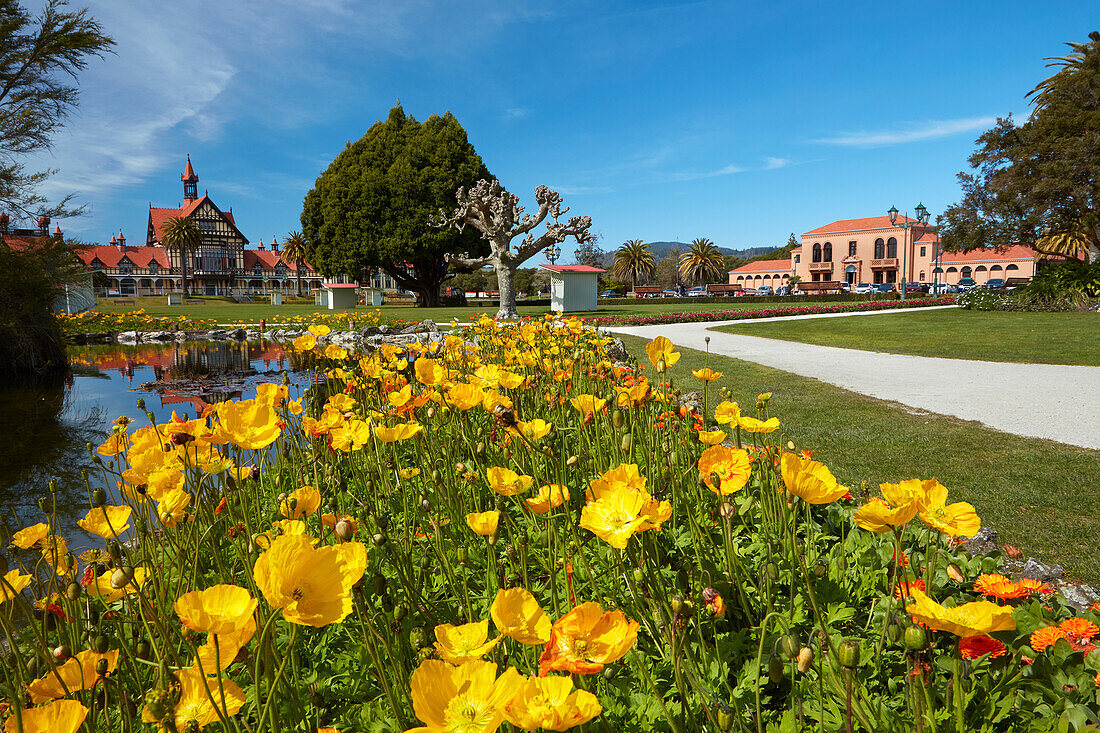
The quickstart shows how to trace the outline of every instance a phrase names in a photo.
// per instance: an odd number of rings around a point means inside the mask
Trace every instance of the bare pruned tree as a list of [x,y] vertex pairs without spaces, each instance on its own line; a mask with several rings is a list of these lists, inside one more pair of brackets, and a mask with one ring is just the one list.
[[[438,228],[454,227],[461,231],[468,226],[473,227],[490,244],[491,254],[481,257],[446,255],[447,262],[460,268],[475,269],[491,265],[496,273],[501,298],[497,318],[517,319],[514,279],[515,270],[526,260],[550,246],[560,244],[572,235],[579,244],[591,239],[591,218],[587,216],[572,216],[564,224],[560,221],[570,209],[562,206],[563,196],[545,186],[539,186],[534,193],[539,209],[535,214],[526,213],[517,196],[506,191],[497,180],[481,180],[468,190],[461,186],[456,192],[457,206],[451,214],[442,211],[429,222]],[[536,237],[534,230],[546,221],[546,230]],[[511,244],[519,236],[522,240],[514,250]]]

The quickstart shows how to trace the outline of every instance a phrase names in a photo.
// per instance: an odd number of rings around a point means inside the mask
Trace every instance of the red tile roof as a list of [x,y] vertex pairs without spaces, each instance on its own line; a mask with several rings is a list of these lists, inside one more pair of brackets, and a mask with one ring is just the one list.
[[805,232],[804,236],[836,233],[874,229],[882,229],[894,227],[904,222],[919,224],[918,220],[913,219],[902,216],[898,217],[898,224],[891,224],[889,216],[881,216],[842,220],[838,220],[824,226]]
[[116,268],[125,256],[135,267],[148,268],[151,262],[156,261],[159,266],[167,268],[171,266],[169,260],[168,254],[164,247],[156,246],[126,246],[122,248],[111,245],[93,245],[82,248],[77,252],[78,256],[85,265],[90,266],[97,258],[105,267]]
[[1036,252],[1030,246],[1016,244],[1010,246],[1000,253],[992,248],[978,249],[967,252],[941,252],[940,263],[944,265],[982,262],[1025,261],[1034,259]]
[[190,216],[203,202],[207,201],[227,219],[241,237],[247,240],[236,227],[232,212],[222,212],[213,202],[208,195],[204,195],[188,203],[177,209],[156,207],[149,207],[149,219],[154,231],[154,237],[157,242],[162,241],[162,228],[169,218]]
[[[246,270],[250,270],[254,268],[256,264],[260,264],[261,268],[265,270],[273,270],[278,263],[282,263],[287,267],[288,271],[295,272],[297,271],[296,263],[289,261],[283,259],[281,252],[273,252],[269,250],[245,250],[244,255],[244,266]],[[308,263],[302,262],[307,273],[313,272],[312,266]]]
[[555,272],[564,273],[603,273],[605,270],[585,265],[541,265],[542,268]]
[[194,173],[190,159],[188,154],[185,171],[181,176],[181,181],[188,182],[196,182],[199,180],[196,174]]
[[934,244],[937,240],[937,236],[935,232],[926,231],[921,234],[921,236],[915,240],[915,244]]
[[748,273],[771,272],[778,272],[789,273],[791,269],[791,259],[783,260],[762,260],[748,263],[729,272],[743,274]]

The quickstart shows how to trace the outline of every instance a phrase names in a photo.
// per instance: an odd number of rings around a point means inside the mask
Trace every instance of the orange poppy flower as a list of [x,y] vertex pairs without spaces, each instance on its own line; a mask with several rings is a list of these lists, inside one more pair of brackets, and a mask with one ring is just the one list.
[[564,671],[580,674],[591,674],[600,672],[605,665],[618,660],[632,648],[637,638],[639,622],[627,620],[623,613],[618,610],[604,612],[598,603],[588,602],[578,606],[554,623],[551,629],[550,638],[540,659],[540,676],[546,676],[549,671]]
[[1052,591],[1045,583],[1035,580],[1027,578],[1022,578],[1016,583],[1019,587],[1031,593],[1037,593],[1045,595],[1051,593]]
[[999,574],[982,574],[975,580],[974,589],[978,594],[1004,599],[1013,599],[1028,596],[1028,591],[1009,579]]
[[911,589],[917,589],[923,592],[927,589],[924,579],[908,580],[903,580],[898,583],[895,592],[895,597],[899,600],[904,600],[911,595]]
[[1042,652],[1049,646],[1053,646],[1057,640],[1066,638],[1066,632],[1058,627],[1048,626],[1039,629],[1032,633],[1029,639],[1029,646],[1034,650],[1038,652]]
[[1062,621],[1059,627],[1068,636],[1075,637],[1080,640],[1089,639],[1100,633],[1100,629],[1093,623],[1083,618],[1075,617]]
[[960,655],[965,659],[975,659],[987,655],[992,659],[1005,655],[1006,649],[1003,643],[989,636],[972,636],[960,639],[959,644]]

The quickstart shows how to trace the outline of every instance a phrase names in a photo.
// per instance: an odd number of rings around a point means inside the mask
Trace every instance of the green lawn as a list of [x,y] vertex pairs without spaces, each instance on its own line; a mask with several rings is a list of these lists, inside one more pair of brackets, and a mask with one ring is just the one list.
[[[306,316],[322,311],[314,304],[291,304],[276,306],[263,303],[237,303],[224,298],[189,298],[184,306],[168,307],[163,297],[123,299],[130,302],[116,304],[110,299],[102,300],[97,310],[104,312],[129,312],[143,307],[151,317],[175,317],[186,315],[194,319],[213,319],[220,323],[257,323],[261,319],[274,324],[285,318]],[[624,305],[601,305],[598,312],[578,315],[627,316],[656,314],[672,312],[701,312],[718,310],[780,308],[786,306],[782,303],[746,303],[737,299],[715,303],[668,303],[658,299],[650,299]],[[393,305],[380,308],[384,321],[433,319],[438,323],[446,323],[455,318],[465,322],[472,314],[486,313],[491,316],[496,313],[497,307],[474,306],[439,308],[419,308],[403,305]],[[524,306],[521,301],[518,309],[521,316],[541,316],[549,311],[545,306]],[[349,313],[374,311],[372,308],[360,307]],[[824,299],[820,304],[829,304]]]
[[[911,478],[936,478],[950,489],[952,500],[972,502],[984,523],[998,530],[1001,542],[1019,546],[1027,556],[1064,565],[1068,574],[1093,583],[1100,581],[1100,521],[1100,492],[1092,488],[1093,478],[1100,475],[1100,452],[995,431],[976,423],[928,413],[846,391],[822,382],[732,358],[710,356],[709,365],[725,375],[710,387],[710,409],[716,404],[720,387],[728,387],[738,403],[749,408],[759,393],[773,391],[772,411],[782,422],[780,441],[794,440],[799,449],[811,449],[857,497],[863,481],[874,491],[879,483]],[[705,353],[682,349],[681,359],[669,372],[683,390],[702,389],[690,372],[704,365]],[[626,336],[627,347],[644,360],[644,339]],[[845,319],[873,321],[888,316]]]
[[996,361],[1100,366],[1100,313],[1030,313],[974,311],[959,308],[865,316],[738,324],[720,327],[713,330],[829,346],[925,356]]

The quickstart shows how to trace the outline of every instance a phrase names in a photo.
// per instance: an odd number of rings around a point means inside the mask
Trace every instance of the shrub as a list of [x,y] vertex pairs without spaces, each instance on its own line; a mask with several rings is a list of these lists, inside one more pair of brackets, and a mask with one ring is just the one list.
[[37,373],[64,368],[66,361],[64,344],[58,323],[52,311],[57,288],[49,267],[49,258],[41,251],[34,249],[15,251],[0,241],[0,374],[8,375]]

